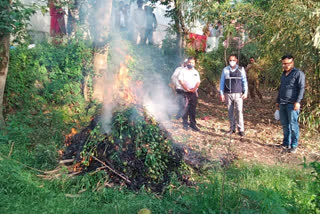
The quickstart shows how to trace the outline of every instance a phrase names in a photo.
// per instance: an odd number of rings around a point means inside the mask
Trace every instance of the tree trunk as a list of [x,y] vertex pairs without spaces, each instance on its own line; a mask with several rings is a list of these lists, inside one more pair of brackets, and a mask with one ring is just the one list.
[[105,47],[107,38],[110,31],[111,22],[112,4],[112,0],[97,0],[96,3],[93,8],[94,12],[93,17],[94,15],[94,21],[93,26],[94,24],[94,30],[93,34],[94,42],[96,47]]
[[106,86],[107,78],[107,69],[108,49],[107,38],[109,34],[111,25],[112,0],[97,0],[95,7],[96,11],[95,16],[96,21],[94,38],[95,40],[96,50],[94,56],[93,63],[93,67],[96,75],[93,81],[93,93],[92,98],[103,103],[105,90]]
[[0,38],[0,129],[2,129],[4,127],[5,123],[4,124],[3,107],[4,109],[3,103],[4,93],[7,75],[8,71],[9,57],[10,35],[6,35],[1,37]]
[[180,2],[176,0],[174,0],[174,3],[175,7],[173,10],[174,15],[173,17],[175,25],[175,30],[177,34],[177,38],[176,43],[178,48],[179,47],[178,53],[180,58],[181,58],[183,54],[182,51],[183,51],[185,47],[185,43],[184,39],[185,37],[188,33],[187,29],[186,29],[182,13],[182,7]]
[[73,0],[73,2],[69,4],[68,11],[68,19],[67,28],[67,32],[70,38],[71,37],[75,37],[75,35],[78,29],[77,26],[79,22],[80,2],[79,0]]

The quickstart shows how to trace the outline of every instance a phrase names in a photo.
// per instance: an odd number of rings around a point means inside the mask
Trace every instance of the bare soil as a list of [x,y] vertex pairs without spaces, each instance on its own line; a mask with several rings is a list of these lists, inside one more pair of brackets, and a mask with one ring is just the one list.
[[167,130],[171,133],[175,143],[184,148],[185,154],[185,159],[190,161],[194,165],[204,163],[205,161],[212,162],[220,162],[223,166],[227,160],[234,159],[238,159],[243,161],[263,164],[268,165],[277,165],[281,164],[292,165],[297,165],[303,163],[304,159],[308,162],[316,160],[320,160],[320,137],[319,133],[311,133],[305,128],[300,126],[300,137],[299,141],[298,152],[294,154],[290,153],[281,147],[283,136],[282,128],[280,122],[275,120],[273,115],[275,110],[274,103],[277,91],[271,90],[261,90],[264,100],[248,98],[244,102],[245,134],[243,138],[237,133],[231,135],[228,133],[229,129],[229,124],[227,108],[225,104],[220,102],[217,95],[213,95],[209,93],[200,92],[197,109],[197,122],[200,132],[195,132],[190,129],[184,130],[182,124],[182,119],[177,120],[173,119],[170,124],[166,124]]

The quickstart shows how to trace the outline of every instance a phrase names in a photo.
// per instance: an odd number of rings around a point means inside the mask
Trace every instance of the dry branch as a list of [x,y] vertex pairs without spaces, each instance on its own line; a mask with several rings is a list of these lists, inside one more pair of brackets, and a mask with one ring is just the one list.
[[91,155],[90,156],[97,161],[102,164],[111,171],[115,174],[121,178],[126,182],[130,184],[131,182],[128,178],[123,175],[122,175],[111,167],[106,164],[106,163]]

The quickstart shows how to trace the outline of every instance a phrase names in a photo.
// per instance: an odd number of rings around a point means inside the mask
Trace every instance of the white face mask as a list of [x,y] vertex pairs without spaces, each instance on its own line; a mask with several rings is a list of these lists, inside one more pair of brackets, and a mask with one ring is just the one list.
[[229,63],[231,67],[234,67],[236,65],[236,61],[230,61]]

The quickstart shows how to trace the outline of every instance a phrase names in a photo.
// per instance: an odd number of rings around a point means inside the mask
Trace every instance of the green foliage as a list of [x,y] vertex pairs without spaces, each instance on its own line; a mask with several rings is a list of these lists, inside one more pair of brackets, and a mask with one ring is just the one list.
[[[172,142],[167,139],[159,128],[158,124],[153,121],[146,121],[147,118],[142,116],[135,108],[129,108],[123,113],[119,112],[115,113],[114,119],[112,122],[112,135],[114,139],[120,139],[119,145],[120,147],[116,156],[120,156],[123,150],[127,150],[131,149],[135,151],[135,155],[138,159],[142,160],[147,168],[146,175],[157,182],[164,179],[164,174],[169,168],[168,164],[170,156],[173,151],[171,145]],[[134,144],[134,148],[130,148],[130,144],[126,149],[126,144],[127,138],[131,139]],[[118,163],[125,166],[126,168],[126,163]]]
[[24,37],[25,35],[26,28],[31,16],[35,13],[36,9],[35,3],[33,6],[27,6],[24,4],[19,0],[15,0],[11,1],[7,0],[2,0],[0,3],[0,37],[2,37],[9,34],[13,34],[15,36],[15,40],[17,41]]
[[8,108],[12,108],[16,110],[25,108],[29,109],[33,109],[37,111],[46,111],[48,106],[55,105],[83,106],[81,86],[85,75],[92,75],[92,66],[91,68],[92,53],[91,49],[83,42],[73,40],[68,44],[59,46],[55,46],[45,43],[35,46],[37,48],[29,49],[25,46],[20,46],[11,50],[11,58],[8,75],[6,92],[7,96]]
[[[134,107],[129,107],[129,108],[117,110],[113,115],[111,126],[111,131],[110,135],[105,135],[101,134],[99,126],[96,126],[94,130],[92,130],[81,153],[81,157],[84,158],[84,165],[89,166],[89,160],[91,156],[97,156],[101,155],[101,150],[106,152],[102,155],[110,158],[113,165],[117,170],[123,172],[131,180],[139,180],[144,179],[148,182],[153,183],[163,183],[168,181],[166,176],[170,173],[178,169],[181,160],[178,159],[172,146],[172,143],[165,132],[159,128],[159,124],[145,114],[144,115]],[[106,146],[101,147],[102,143]]]
[[[6,86],[5,96],[6,128],[1,134],[4,148],[14,144],[12,156],[25,163],[36,168],[43,169],[51,169],[56,166],[58,155],[57,150],[63,146],[64,136],[72,127],[88,122],[95,109],[94,105],[87,106],[82,94],[82,83],[86,75],[92,78],[93,72],[91,63],[92,59],[92,50],[89,45],[82,41],[70,40],[68,44],[56,46],[46,43],[37,44],[34,49],[28,49],[26,45],[17,46],[10,50],[11,57]],[[27,155],[22,152],[26,151]],[[4,150],[8,153],[8,149]]]
[[315,210],[316,208],[319,213],[320,211],[320,163],[315,161],[315,162],[310,163],[310,165],[313,169],[312,174],[314,178],[314,183],[313,181],[314,187],[314,188],[316,191],[316,192],[312,201],[315,205]]

